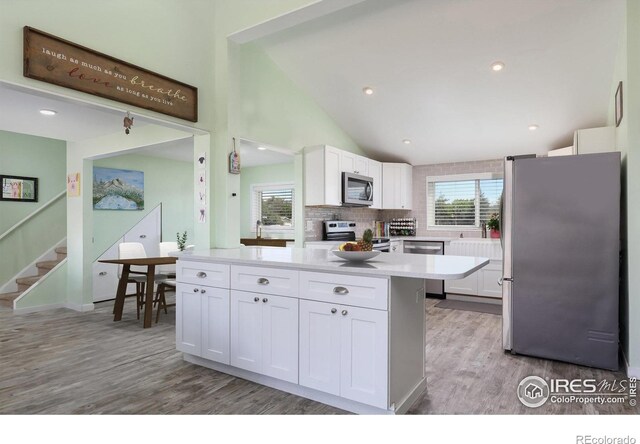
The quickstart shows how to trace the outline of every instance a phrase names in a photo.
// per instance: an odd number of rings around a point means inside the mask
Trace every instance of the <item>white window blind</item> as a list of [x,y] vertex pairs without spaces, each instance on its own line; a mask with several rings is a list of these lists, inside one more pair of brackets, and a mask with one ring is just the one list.
[[255,185],[252,187],[253,203],[251,227],[255,232],[256,226],[256,221],[261,220],[263,230],[292,230],[294,227],[294,205],[295,193],[293,184],[288,184],[266,185]]
[[503,179],[494,177],[490,174],[482,174],[480,175],[464,175],[433,177],[427,178],[427,219],[429,228],[446,228],[460,229],[479,228],[483,222],[487,221],[493,213],[500,213],[500,198],[503,186]]

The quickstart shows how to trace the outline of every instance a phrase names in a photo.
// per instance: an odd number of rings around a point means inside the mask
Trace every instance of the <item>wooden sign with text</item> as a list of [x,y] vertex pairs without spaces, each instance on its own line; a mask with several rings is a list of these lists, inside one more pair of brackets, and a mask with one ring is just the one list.
[[143,108],[193,122],[197,122],[197,88],[166,77],[35,29],[25,25],[24,30],[24,76],[94,95]]

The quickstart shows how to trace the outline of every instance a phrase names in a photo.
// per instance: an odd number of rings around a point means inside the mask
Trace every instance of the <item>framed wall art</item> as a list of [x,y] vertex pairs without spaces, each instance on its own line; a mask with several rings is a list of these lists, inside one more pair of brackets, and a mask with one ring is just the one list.
[[18,176],[8,175],[0,175],[0,183],[2,187],[2,193],[0,197],[0,200],[4,201],[27,202],[38,202],[38,178]]

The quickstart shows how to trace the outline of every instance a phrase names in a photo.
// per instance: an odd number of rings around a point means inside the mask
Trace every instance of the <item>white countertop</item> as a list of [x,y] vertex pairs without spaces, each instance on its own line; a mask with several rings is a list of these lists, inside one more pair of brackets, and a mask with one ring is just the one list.
[[264,266],[313,271],[326,271],[347,274],[387,277],[391,276],[428,279],[462,279],[490,263],[488,258],[438,255],[421,255],[382,253],[376,257],[365,262],[349,262],[337,257],[328,250],[303,248],[261,247],[245,247],[236,249],[222,249],[200,250],[178,254],[179,260]]

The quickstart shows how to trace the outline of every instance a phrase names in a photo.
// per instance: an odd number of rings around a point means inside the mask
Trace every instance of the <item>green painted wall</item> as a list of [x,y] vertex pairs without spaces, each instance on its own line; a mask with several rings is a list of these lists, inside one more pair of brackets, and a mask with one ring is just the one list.
[[[240,187],[241,209],[240,215],[241,233],[241,237],[255,237],[255,231],[251,231],[255,223],[251,217],[251,210],[252,198],[251,189],[252,185],[261,184],[288,183],[289,182],[294,183],[295,179],[293,156],[291,163],[277,164],[242,168],[240,177],[241,189]],[[263,234],[263,236],[273,236],[281,237],[282,233],[271,232],[270,234]],[[285,236],[289,238],[293,238],[293,233],[287,233]],[[296,190],[296,199],[300,198],[301,194]]]
[[101,159],[94,161],[94,166],[144,171],[144,188],[145,208],[141,211],[93,210],[93,235],[94,239],[93,256],[94,260],[158,205],[162,202],[162,239],[168,241],[175,241],[176,232],[188,231],[188,239],[193,239],[193,192],[194,188],[193,177],[193,164],[158,157],[130,154]]
[[39,201],[35,203],[0,201],[0,235],[16,223],[36,210],[66,188],[66,143],[62,141],[4,131],[0,131],[0,174],[10,174],[22,176],[35,177],[39,178]]
[[[11,174],[30,177],[37,177],[39,181],[39,196],[37,203],[0,201],[0,235],[48,202],[66,188],[66,144],[62,141],[8,132],[0,130],[0,174]],[[66,236],[66,197],[62,197],[0,241],[0,286],[4,285],[14,276]]]
[[235,135],[244,138],[287,148],[297,151],[307,146],[326,144],[363,155],[365,154],[357,145],[308,94],[296,86],[280,69],[265,52],[255,45],[248,44],[235,47],[234,62],[231,66],[235,74],[231,96],[235,100],[231,107]]

